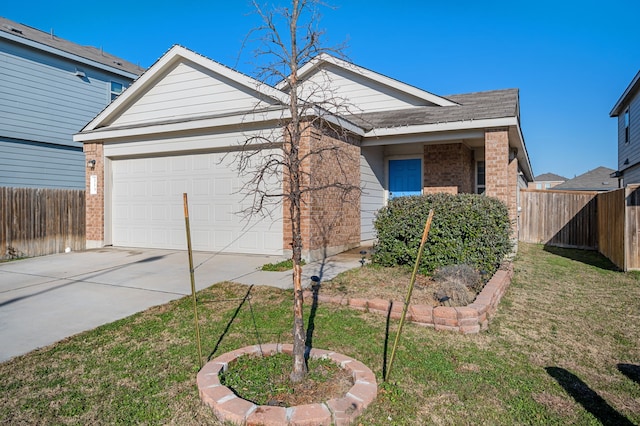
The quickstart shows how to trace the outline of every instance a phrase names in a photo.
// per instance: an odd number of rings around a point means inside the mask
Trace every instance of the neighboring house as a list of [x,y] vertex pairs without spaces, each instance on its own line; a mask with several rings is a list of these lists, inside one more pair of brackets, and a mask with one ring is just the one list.
[[[181,46],[173,47],[73,139],[83,143],[87,161],[96,161],[95,169],[87,177],[87,248],[106,245],[169,248],[185,248],[182,193],[189,194],[191,235],[195,236],[194,249],[202,250],[285,255],[290,246],[288,209],[278,206],[267,219],[244,220],[236,214],[246,203],[242,189],[248,177],[238,173],[232,155],[244,141],[265,131],[282,132],[280,119],[286,115],[286,86],[270,87]],[[331,56],[321,55],[302,67],[299,74],[307,96],[317,87],[328,87],[353,105],[359,113],[340,117],[317,110],[306,112],[320,116],[329,124],[305,133],[302,147],[319,144],[340,147],[344,163],[317,159],[305,165],[310,178],[319,180],[338,175],[363,189],[357,199],[345,205],[325,193],[311,196],[304,205],[303,222],[304,257],[311,259],[338,252],[375,238],[373,218],[390,197],[426,193],[483,193],[506,202],[512,221],[517,224],[519,189],[534,179],[520,126],[518,90],[514,89],[446,96],[438,96]],[[266,145],[260,154],[264,158],[281,150],[281,145]],[[336,136],[336,125],[349,132],[348,140]]]
[[556,174],[550,173],[545,173],[535,177],[534,181],[528,183],[528,189],[549,189],[561,184],[567,180],[567,178]]
[[611,174],[615,172],[613,169],[607,168],[602,166],[589,171],[554,187],[554,190],[592,191],[608,191],[619,188],[617,179],[611,177]]
[[93,47],[81,46],[59,38],[52,33],[47,33],[0,17],[0,121],[0,186],[13,187],[84,189],[86,165],[81,143],[73,142],[73,134],[77,132],[128,86],[144,69]]
[[612,176],[621,180],[621,186],[640,183],[640,76],[640,72],[638,72],[610,112],[610,117],[617,117],[618,121],[618,170],[614,172]]

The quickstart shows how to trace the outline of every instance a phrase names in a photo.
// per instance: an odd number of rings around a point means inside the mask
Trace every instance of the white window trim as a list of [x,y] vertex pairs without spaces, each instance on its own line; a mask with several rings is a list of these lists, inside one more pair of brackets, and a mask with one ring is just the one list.
[[[119,96],[123,93],[126,88],[126,84],[122,83],[118,81],[111,80],[109,83],[109,103],[113,102]],[[116,92],[112,90],[113,84],[115,83],[121,85],[121,89],[120,92]]]

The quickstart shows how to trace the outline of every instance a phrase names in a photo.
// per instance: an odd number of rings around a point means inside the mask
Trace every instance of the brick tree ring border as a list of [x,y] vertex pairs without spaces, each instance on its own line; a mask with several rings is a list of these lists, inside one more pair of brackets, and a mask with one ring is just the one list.
[[362,363],[342,354],[320,349],[311,349],[309,357],[313,359],[329,359],[344,369],[352,373],[354,384],[344,397],[332,399],[326,402],[289,407],[260,406],[239,397],[229,388],[221,384],[219,378],[220,373],[227,370],[230,363],[243,355],[255,355],[268,356],[280,353],[292,354],[292,344],[265,344],[261,345],[248,346],[222,355],[208,362],[197,375],[197,384],[202,401],[212,408],[219,420],[239,425],[300,425],[304,424],[325,425],[349,425],[377,397],[377,383],[374,373]]

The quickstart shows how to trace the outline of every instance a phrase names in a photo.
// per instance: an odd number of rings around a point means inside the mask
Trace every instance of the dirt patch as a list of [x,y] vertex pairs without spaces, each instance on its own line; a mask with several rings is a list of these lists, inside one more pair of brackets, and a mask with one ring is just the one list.
[[[347,298],[378,299],[400,301],[404,301],[410,284],[411,273],[405,269],[397,267],[391,268],[385,268],[368,265],[345,272],[332,280],[322,283],[319,290],[319,294]],[[439,306],[440,302],[435,298],[436,284],[429,276],[417,275],[411,298],[411,303],[433,306]]]

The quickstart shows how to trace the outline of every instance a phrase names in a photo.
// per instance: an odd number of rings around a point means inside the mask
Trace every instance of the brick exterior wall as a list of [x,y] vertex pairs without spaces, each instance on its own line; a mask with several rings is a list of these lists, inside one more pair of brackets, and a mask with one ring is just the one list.
[[[86,232],[87,248],[95,248],[102,247],[104,243],[104,168],[103,143],[87,143],[82,147],[85,154],[85,163],[91,160],[95,160],[95,168],[87,168],[86,173]],[[97,176],[97,194],[90,194],[90,180],[92,175]]]
[[475,170],[474,163],[473,151],[465,145],[461,143],[455,143],[451,144],[424,145],[424,174],[423,193],[430,193],[443,192],[452,193],[474,193],[474,174]]
[[508,129],[493,129],[485,132],[486,195],[492,197],[499,199],[504,202],[507,206],[513,230],[517,230],[517,176],[518,170],[517,159],[510,159]]
[[[360,194],[359,190],[360,174],[359,164],[360,158],[360,150],[356,140],[343,141],[342,135],[335,134],[329,129],[308,128],[304,134],[300,146],[302,154],[309,154],[303,165],[305,185],[309,188],[320,188],[307,193],[303,199],[302,208],[301,227],[303,242],[303,257],[307,259],[320,259],[356,246],[360,243]],[[290,250],[292,238],[289,203],[285,201],[283,208],[283,234],[285,250]],[[335,185],[349,186],[352,190],[347,194]],[[284,184],[286,193],[286,177]]]

